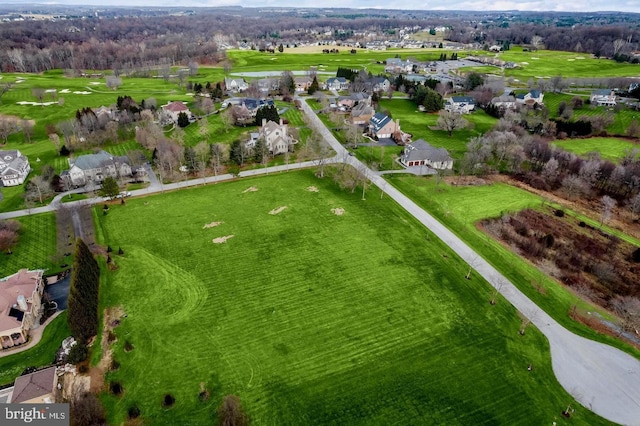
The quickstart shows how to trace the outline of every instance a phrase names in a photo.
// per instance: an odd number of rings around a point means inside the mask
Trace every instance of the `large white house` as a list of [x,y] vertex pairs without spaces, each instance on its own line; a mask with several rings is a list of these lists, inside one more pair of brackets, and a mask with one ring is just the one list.
[[590,97],[590,101],[592,105],[601,106],[616,106],[617,102],[616,95],[614,91],[610,89],[604,89],[600,90],[596,90],[591,93]]
[[15,186],[23,184],[31,169],[27,157],[21,154],[21,152],[17,150],[6,150],[4,151],[0,151],[0,180],[3,186]]
[[255,147],[257,140],[263,139],[270,153],[274,155],[282,154],[292,150],[292,148],[297,142],[288,132],[287,125],[283,123],[282,118],[279,123],[263,119],[261,127],[258,132],[251,133],[251,139],[246,143],[246,147],[251,149]]

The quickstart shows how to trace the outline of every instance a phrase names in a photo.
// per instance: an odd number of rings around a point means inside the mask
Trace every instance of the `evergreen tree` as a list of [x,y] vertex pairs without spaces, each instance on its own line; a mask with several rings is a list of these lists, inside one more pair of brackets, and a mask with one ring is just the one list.
[[278,123],[280,119],[277,109],[274,105],[268,105],[261,108],[256,112],[255,125],[261,126],[263,118],[269,121],[273,121]]
[[120,190],[118,183],[115,178],[111,177],[107,177],[103,182],[101,187],[99,191],[99,195],[103,197],[107,197],[111,199],[115,197],[119,194]]
[[86,244],[79,237],[76,242],[70,287],[67,305],[68,305],[68,322],[72,335],[81,343],[85,343],[93,336],[97,333],[98,323],[99,279],[100,272],[98,264]]
[[189,119],[186,113],[185,112],[181,112],[178,114],[178,118],[177,122],[178,126],[183,128],[187,126],[189,123]]
[[443,100],[441,95],[436,91],[426,87],[426,92],[425,97],[423,103],[426,112],[432,112],[439,111],[443,106]]
[[313,95],[315,92],[319,90],[319,84],[316,76],[314,76],[313,80],[310,86],[309,85],[308,93],[309,95]]
[[192,172],[197,168],[197,164],[198,162],[196,153],[194,148],[192,147],[186,147],[184,153],[184,157],[185,163],[189,171]]

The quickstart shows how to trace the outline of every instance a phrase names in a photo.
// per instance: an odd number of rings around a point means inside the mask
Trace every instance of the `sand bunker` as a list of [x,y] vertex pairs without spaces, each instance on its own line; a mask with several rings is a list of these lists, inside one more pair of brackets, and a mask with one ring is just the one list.
[[212,240],[213,243],[217,244],[226,243],[227,240],[234,237],[234,235],[226,235],[228,236],[219,237]]
[[68,89],[64,89],[59,92],[60,93],[70,93],[70,90]]
[[346,211],[342,208],[332,208],[331,211],[334,214],[338,216],[342,216],[345,212]]
[[17,104],[22,105],[26,105],[45,106],[49,106],[54,104],[58,104],[58,102],[47,102],[39,103],[41,102],[23,101],[18,101]]
[[259,189],[253,186],[251,187],[250,187],[243,191],[243,193],[251,192],[255,192]]
[[574,59],[580,59],[578,60],[587,59],[583,56],[578,56]]
[[100,82],[91,82],[88,84],[93,85],[99,85],[102,83]]
[[72,93],[77,94],[86,95],[91,94],[91,92],[85,91],[75,91]]
[[48,89],[44,91],[46,92],[44,93],[53,93],[57,92],[57,89]]
[[313,186],[310,186],[306,188],[307,191],[314,192],[319,192],[319,189],[317,187]]
[[572,58],[568,58],[570,59],[567,59],[567,61],[574,61],[576,60]]
[[212,228],[218,226],[224,222],[219,221],[217,222],[212,222],[203,226],[203,230],[204,229]]
[[269,214],[273,215],[277,215],[278,214],[287,208],[287,206],[281,206],[280,208],[274,209],[269,212]]

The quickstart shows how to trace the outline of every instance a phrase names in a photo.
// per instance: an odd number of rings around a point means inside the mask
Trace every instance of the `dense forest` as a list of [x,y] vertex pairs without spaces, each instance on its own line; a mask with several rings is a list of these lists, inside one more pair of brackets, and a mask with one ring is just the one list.
[[[39,72],[53,68],[72,69],[133,69],[163,64],[178,65],[193,61],[203,64],[216,64],[224,59],[224,50],[244,43],[259,48],[266,45],[306,43],[310,42],[396,40],[402,37],[410,38],[413,32],[443,28],[447,39],[481,48],[491,44],[522,44],[556,50],[576,51],[629,60],[640,42],[640,15],[615,13],[477,12],[408,11],[337,9],[330,11],[315,9],[206,8],[190,9],[168,8],[99,8],[82,7],[75,9],[52,6],[38,6],[39,10],[13,9],[6,5],[0,8],[0,72]],[[35,15],[49,18],[36,20]]]

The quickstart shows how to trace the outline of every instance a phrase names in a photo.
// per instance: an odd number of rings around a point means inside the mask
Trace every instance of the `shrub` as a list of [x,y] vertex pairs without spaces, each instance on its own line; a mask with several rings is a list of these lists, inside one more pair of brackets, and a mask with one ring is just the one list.
[[174,405],[175,401],[175,398],[170,394],[165,394],[162,405],[163,407],[168,408]]
[[555,211],[555,216],[558,217],[564,217],[565,214],[563,210],[558,209],[556,210]]
[[135,419],[139,417],[141,413],[140,414],[140,410],[135,404],[128,409],[128,418],[131,419]]
[[634,262],[639,263],[640,263],[640,248],[638,248],[632,252],[632,256],[631,257]]
[[67,362],[73,364],[77,364],[87,359],[88,355],[88,349],[86,345],[82,343],[78,342],[77,344],[73,346],[70,350],[67,358]]
[[110,390],[112,394],[117,396],[121,394],[122,394],[123,390],[122,385],[118,382],[111,382],[110,386]]

